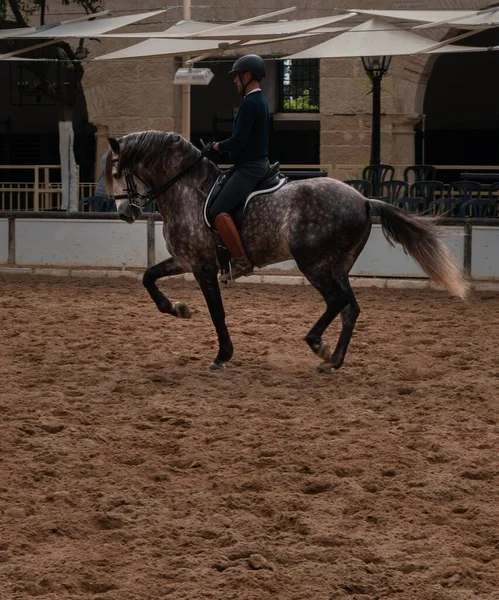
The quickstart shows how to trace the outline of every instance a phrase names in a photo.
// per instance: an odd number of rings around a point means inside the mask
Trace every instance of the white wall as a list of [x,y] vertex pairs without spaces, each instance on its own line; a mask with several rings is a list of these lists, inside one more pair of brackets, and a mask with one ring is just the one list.
[[[405,254],[401,246],[390,247],[382,232],[381,225],[374,224],[372,229],[370,237],[364,249],[354,265],[351,274],[355,276],[410,277],[426,277],[426,275],[419,267],[412,258]],[[459,265],[463,265],[464,253],[464,239],[462,227],[441,228],[442,238],[457,260]]]
[[147,267],[147,241],[146,222],[142,221],[129,225],[121,221],[48,219],[16,219],[16,265],[30,265],[117,267]]
[[7,263],[8,259],[8,219],[0,219],[0,263]]
[[[140,221],[130,225],[117,220],[57,219],[18,218],[16,222],[16,266],[98,267],[121,268],[147,268],[147,221]],[[352,275],[383,277],[425,277],[424,273],[399,246],[392,248],[383,236],[380,225],[373,225],[371,236],[352,271]],[[480,227],[474,226],[472,230],[472,278],[499,279],[499,227]],[[464,262],[464,227],[441,227],[442,237],[461,266]],[[156,263],[170,256],[165,246],[161,222],[154,222],[155,236],[154,251]],[[0,219],[0,263],[8,263],[8,219]],[[273,269],[289,270],[295,266],[294,260],[268,266]]]
[[499,278],[499,227],[473,227],[472,240],[472,261],[471,270],[474,278],[484,278],[488,279]]

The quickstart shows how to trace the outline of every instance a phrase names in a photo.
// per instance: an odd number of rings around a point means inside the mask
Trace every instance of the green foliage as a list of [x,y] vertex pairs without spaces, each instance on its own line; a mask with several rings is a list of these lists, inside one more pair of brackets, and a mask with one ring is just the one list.
[[295,98],[285,99],[283,107],[285,111],[294,112],[319,112],[319,106],[311,103],[310,94],[310,90],[306,89],[302,91],[302,95],[298,96]]

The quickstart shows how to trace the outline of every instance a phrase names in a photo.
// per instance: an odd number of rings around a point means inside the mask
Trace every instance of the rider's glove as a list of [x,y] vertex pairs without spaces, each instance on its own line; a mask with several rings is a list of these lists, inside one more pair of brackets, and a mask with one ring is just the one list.
[[213,152],[213,147],[215,144],[215,142],[210,142],[206,144],[205,144],[201,151],[202,156],[206,157],[210,156]]

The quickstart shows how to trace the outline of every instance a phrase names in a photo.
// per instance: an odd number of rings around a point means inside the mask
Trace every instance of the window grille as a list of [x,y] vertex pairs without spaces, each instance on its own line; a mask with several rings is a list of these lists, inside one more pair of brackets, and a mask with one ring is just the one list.
[[320,90],[319,59],[307,59],[291,60],[287,60],[279,61],[280,69],[279,79],[280,85],[280,91],[279,110],[282,112],[305,113],[315,113],[319,112],[320,102]]

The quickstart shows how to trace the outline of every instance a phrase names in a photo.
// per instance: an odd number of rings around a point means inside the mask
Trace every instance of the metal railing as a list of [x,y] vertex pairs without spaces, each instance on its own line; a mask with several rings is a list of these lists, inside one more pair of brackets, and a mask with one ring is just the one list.
[[[53,211],[61,209],[62,201],[62,185],[60,181],[60,165],[0,165],[0,174],[4,171],[31,171],[30,182],[21,182],[13,180],[6,182],[0,181],[0,211],[7,212],[38,211]],[[293,173],[297,176],[305,176],[308,172],[311,176],[318,171],[322,174],[330,175],[332,171],[332,165],[316,164],[282,164],[281,169],[293,179]],[[79,203],[84,199],[95,195],[96,183],[79,183]],[[220,168],[228,168],[232,165],[219,165]]]
[[[0,171],[1,179],[6,179],[4,172],[9,172],[9,181],[0,181],[0,211],[45,211],[60,210],[62,203],[62,185],[60,181],[60,165],[0,165]],[[79,193],[79,200],[93,195],[95,190],[95,183],[78,183]],[[27,172],[27,182],[16,181],[19,177],[15,174],[22,171]]]

